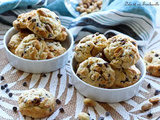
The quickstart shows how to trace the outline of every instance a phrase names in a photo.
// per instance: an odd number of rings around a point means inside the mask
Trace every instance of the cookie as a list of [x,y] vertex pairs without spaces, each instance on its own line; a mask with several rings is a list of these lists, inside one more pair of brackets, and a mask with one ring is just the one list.
[[61,24],[58,16],[53,12],[45,8],[38,8],[40,9],[34,10],[28,13],[28,15],[26,19],[26,25],[28,29],[29,29],[37,35],[37,36],[48,39],[53,39],[59,35],[61,31]]
[[45,40],[47,45],[48,49],[50,52],[52,56],[52,58],[56,57],[64,53],[65,51],[66,53],[66,49],[63,47],[61,46],[63,45],[59,44],[61,43],[53,40]]
[[34,118],[42,118],[46,117],[50,115],[54,112],[55,103],[55,99],[51,93],[42,88],[36,89],[26,90],[25,92],[20,95],[18,101],[19,107],[19,111],[20,111],[22,115],[24,115]]
[[27,30],[23,30],[21,31],[16,34],[12,36],[8,44],[8,48],[14,55],[15,53],[15,51],[18,46],[24,37],[30,34],[31,32]]
[[76,61],[81,62],[92,56],[94,57],[105,48],[107,44],[107,40],[104,35],[96,33],[96,34],[89,35],[80,40],[80,41],[76,47],[75,48],[75,57]]
[[136,41],[132,39],[127,36],[120,34],[117,35],[112,37],[108,39],[107,45],[105,49],[103,50],[104,54],[108,60],[109,60],[112,67],[119,68],[127,68],[135,64],[140,58],[137,46]]
[[35,34],[29,34],[28,36],[24,37],[24,38],[16,49],[15,51],[15,55],[16,55],[23,58],[33,60],[43,60],[49,58],[47,57],[51,55],[48,54],[52,54],[49,51],[47,46],[44,40],[42,40],[35,36]]
[[111,68],[110,64],[103,60],[104,59],[93,57],[89,57],[89,58],[81,63],[80,64],[78,68],[76,73],[79,78],[85,82],[89,84],[97,87],[106,88],[110,88],[113,84],[115,80],[115,73],[113,69]]
[[19,17],[17,19],[13,21],[13,25],[17,30],[26,29],[27,29],[26,23],[26,19],[28,15],[27,13],[23,13],[17,16]]
[[141,75],[141,73],[139,69],[134,65],[128,68],[122,69],[115,69],[115,81],[112,87],[113,88],[120,88],[127,87],[136,83],[139,79]]
[[68,35],[66,31],[65,27],[61,26],[61,31],[59,35],[55,38],[55,40],[60,41],[65,41]]
[[149,52],[145,54],[144,59],[144,60],[146,64],[146,69],[151,75],[159,77],[160,75],[160,50],[151,50],[153,51],[149,51]]

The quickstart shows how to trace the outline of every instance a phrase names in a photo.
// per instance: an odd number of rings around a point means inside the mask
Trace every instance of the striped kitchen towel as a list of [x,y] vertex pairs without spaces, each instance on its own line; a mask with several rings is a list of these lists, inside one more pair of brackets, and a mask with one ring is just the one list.
[[[7,22],[11,24],[14,19],[16,19],[17,15],[21,13],[22,12],[27,12],[32,7],[33,8],[39,6],[37,7],[41,7],[43,6],[48,8],[51,10],[56,11],[62,15],[61,20],[62,24],[68,27],[75,37],[76,37],[82,33],[81,31],[89,31],[93,33],[96,32],[104,33],[107,30],[113,29],[126,34],[136,39],[137,40],[147,41],[147,40],[151,39],[152,36],[154,32],[155,26],[156,11],[153,5],[155,3],[151,3],[146,1],[136,0],[103,0],[104,2],[108,4],[103,5],[102,10],[99,12],[93,13],[82,17],[78,17],[74,19],[70,17],[70,15],[66,8],[65,7],[63,2],[67,0],[13,0],[8,0],[4,1],[0,1],[0,13],[4,13],[0,15],[0,21],[4,23],[8,23]],[[29,9],[13,9],[15,8],[19,7],[18,8],[24,7],[28,7]],[[75,3],[78,0],[74,0]],[[8,10],[11,10],[7,12],[4,12]],[[63,15],[68,16],[69,17],[63,17],[65,16]],[[85,32],[85,35],[89,33]],[[72,2],[73,0],[69,0]],[[84,32],[83,33],[84,36]]]

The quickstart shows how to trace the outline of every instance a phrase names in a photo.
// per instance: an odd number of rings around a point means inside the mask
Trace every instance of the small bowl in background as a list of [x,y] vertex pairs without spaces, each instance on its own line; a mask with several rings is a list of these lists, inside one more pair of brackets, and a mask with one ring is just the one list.
[[[68,10],[72,16],[73,15],[75,17],[79,17],[80,15],[81,14],[77,11],[76,10],[77,5],[78,7],[79,1],[80,0],[64,0],[65,5]],[[106,7],[106,4],[107,6],[109,1],[107,0],[103,0],[102,6],[101,10],[100,11],[104,8],[103,7]]]
[[49,59],[43,60],[31,60],[22,58],[15,55],[9,50],[7,46],[9,41],[10,41],[11,37],[18,32],[14,27],[11,27],[6,33],[4,37],[4,41],[3,41],[7,58],[10,64],[16,68],[25,72],[34,73],[45,73],[54,71],[59,69],[63,67],[68,61],[71,55],[71,53],[74,41],[73,42],[73,37],[72,35],[66,27],[66,31],[68,34],[67,39],[63,42],[61,42],[62,46],[66,48],[66,52],[65,52],[61,55],[57,57]]
[[141,76],[139,80],[139,81],[132,85],[124,88],[110,89],[101,88],[93,86],[85,82],[79,78],[76,74],[76,65],[77,63],[74,57],[73,57],[70,64],[71,66],[72,78],[73,84],[78,91],[83,95],[94,100],[101,102],[105,102],[112,103],[124,101],[129,99],[136,95],[138,93],[140,86],[141,86],[144,79],[144,77],[146,73],[146,69],[145,64],[142,58],[136,63],[136,65],[141,72]]

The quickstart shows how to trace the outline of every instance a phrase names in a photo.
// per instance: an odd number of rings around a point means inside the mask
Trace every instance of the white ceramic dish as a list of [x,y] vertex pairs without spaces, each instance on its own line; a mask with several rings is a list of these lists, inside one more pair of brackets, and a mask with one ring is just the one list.
[[18,32],[13,26],[12,28],[7,31],[4,37],[4,45],[6,53],[7,58],[10,64],[16,68],[23,71],[31,73],[45,73],[49,72],[54,71],[63,67],[68,61],[70,57],[72,48],[73,46],[73,37],[72,35],[66,27],[66,30],[68,34],[67,38],[63,43],[62,41],[62,46],[66,48],[67,51],[61,55],[55,58],[44,60],[30,60],[21,58],[15,55],[8,49],[7,45],[11,37]]
[[95,100],[101,102],[105,102],[112,103],[119,102],[127,100],[131,98],[138,93],[139,89],[142,84],[144,77],[146,73],[146,69],[145,64],[142,58],[137,62],[136,66],[140,69],[141,73],[141,76],[138,82],[128,87],[116,89],[109,89],[99,88],[86,83],[79,78],[76,74],[75,72],[76,70],[76,63],[77,65],[75,58],[73,57],[71,61],[71,65],[72,77],[73,84],[78,91],[82,94],[87,97]]

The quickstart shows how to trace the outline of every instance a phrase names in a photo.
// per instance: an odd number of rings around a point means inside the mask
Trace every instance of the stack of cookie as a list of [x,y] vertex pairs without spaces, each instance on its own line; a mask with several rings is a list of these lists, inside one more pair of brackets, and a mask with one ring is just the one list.
[[104,35],[95,33],[97,34],[89,35],[87,36],[82,39],[75,48],[75,58],[78,63],[77,69],[78,68],[76,73],[78,77],[87,83],[97,87],[106,88],[120,88],[129,86],[135,83],[139,80],[141,73],[140,71],[135,65],[140,58],[137,46],[136,41],[132,39],[127,36],[120,34],[112,37],[107,40]]
[[17,34],[13,35],[8,44],[8,47],[11,52],[16,55],[23,58],[33,60],[41,60],[53,58],[58,56],[64,53],[66,50],[61,44],[62,41],[66,40],[67,35],[68,35],[65,29],[61,24],[58,16],[53,12],[45,8],[40,8],[36,10],[33,10],[27,13],[23,13],[19,15],[17,19],[13,22],[13,26],[19,31]]

